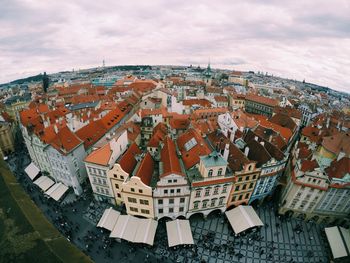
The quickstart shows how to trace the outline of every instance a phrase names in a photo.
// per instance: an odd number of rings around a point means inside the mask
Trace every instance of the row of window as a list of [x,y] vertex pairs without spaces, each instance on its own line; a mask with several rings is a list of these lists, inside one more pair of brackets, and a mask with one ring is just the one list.
[[[204,209],[209,207],[213,207],[220,206],[224,204],[224,197],[220,197],[222,198],[214,198],[210,200],[203,200],[202,202],[198,201],[196,201],[195,200],[193,209],[199,209],[201,203],[201,208]],[[217,206],[217,202],[218,200],[218,204]]]
[[109,195],[109,190],[108,189],[96,186],[96,192],[99,193]]
[[[140,209],[140,212],[143,214],[149,215],[150,213],[151,212],[147,209]],[[139,211],[139,209],[135,207],[130,207],[130,211],[138,213]]]
[[[212,187],[209,187],[204,189],[204,196],[209,196],[211,193]],[[213,190],[213,191],[212,195],[216,195],[219,194],[220,187],[219,186],[215,186]],[[195,197],[201,197],[202,191],[202,189],[197,189],[196,192]],[[227,187],[228,186],[224,185],[221,192],[222,194],[227,192]]]
[[[246,190],[247,188],[247,184],[242,184],[244,185],[238,185],[235,187],[235,191]],[[250,183],[248,189],[252,189],[254,187],[254,183]],[[243,187],[240,187],[241,186]]]
[[[169,200],[169,204],[174,204],[175,200],[174,198],[169,198],[171,199],[167,199]],[[159,205],[163,205],[163,199],[158,199],[158,203]],[[185,198],[180,198],[180,203],[184,203],[185,202]]]
[[172,189],[168,190],[169,189],[164,189],[164,194],[169,194],[167,193],[174,194],[175,192],[175,190],[176,190],[176,194],[177,193],[181,193],[181,189],[179,187],[178,189]]
[[[143,205],[149,205],[149,201],[148,200],[140,199],[139,198],[139,203]],[[128,202],[133,203],[137,203],[137,199],[136,198],[128,197]]]
[[250,195],[250,193],[246,193],[245,195],[242,194],[238,196],[238,197],[237,199],[237,195],[234,195],[231,200],[231,202],[240,201],[243,199],[243,195],[244,197],[244,199],[248,199]]
[[[217,176],[221,176],[223,171],[223,168],[219,168],[218,171]],[[213,170],[211,169],[209,169],[208,173],[208,177],[212,177],[213,175]]]
[[106,172],[105,170],[89,167],[88,166],[89,173],[92,174],[104,176],[106,176]]
[[94,177],[93,175],[92,179],[93,177],[93,183],[103,185],[107,185],[107,183],[105,179],[102,179],[98,177]]
[[[169,207],[168,209],[168,213],[166,214],[171,213],[177,212],[176,209],[172,208],[174,207]],[[163,214],[164,213],[164,209],[163,208],[159,208],[158,211],[159,214]],[[178,213],[179,212],[184,212],[184,207],[179,207]]]

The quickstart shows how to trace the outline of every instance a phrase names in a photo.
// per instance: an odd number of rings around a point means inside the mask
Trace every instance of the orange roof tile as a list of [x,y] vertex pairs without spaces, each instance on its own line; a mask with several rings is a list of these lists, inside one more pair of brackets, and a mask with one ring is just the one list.
[[154,170],[154,162],[152,156],[151,157],[150,153],[147,153],[141,162],[141,163],[135,175],[135,176],[139,177],[144,184],[149,186],[151,182]]
[[112,154],[112,149],[111,151],[110,143],[108,143],[106,144],[100,148],[91,152],[85,159],[85,162],[88,162],[96,164],[105,166],[108,165],[110,158]]
[[161,151],[161,160],[163,163],[163,174],[160,175],[160,177],[163,177],[171,173],[175,173],[181,175],[183,175],[179,160],[177,156],[175,142],[168,137],[166,137],[164,146]]
[[[199,157],[202,156],[208,155],[211,151],[204,139],[198,133],[198,132],[191,128],[186,132],[178,137],[177,142],[177,144],[182,155],[182,159],[187,170],[188,169],[199,163],[200,159]],[[192,139],[195,144],[192,148],[188,149],[188,147],[186,150],[186,144]]]
[[130,175],[133,171],[135,168],[137,164],[137,159],[136,161],[135,156],[140,154],[142,153],[138,146],[134,143],[133,143],[122,156],[118,162],[121,167],[124,171]]

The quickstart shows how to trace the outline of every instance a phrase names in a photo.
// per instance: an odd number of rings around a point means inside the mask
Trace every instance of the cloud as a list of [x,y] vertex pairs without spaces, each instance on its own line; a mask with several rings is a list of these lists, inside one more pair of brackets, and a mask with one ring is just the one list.
[[100,65],[105,58],[107,65],[122,64],[207,64],[209,58],[213,67],[222,67],[239,70],[267,71],[279,76],[308,81],[338,89],[350,91],[350,67],[349,63],[350,47],[350,6],[347,0],[324,1],[316,0],[299,3],[290,0],[284,1],[271,0],[263,1],[250,0],[234,1],[227,0],[217,1],[152,0],[148,1],[124,0],[116,2],[112,0],[88,1],[81,0],[71,1],[0,0],[0,83],[21,77],[45,71],[52,72]]

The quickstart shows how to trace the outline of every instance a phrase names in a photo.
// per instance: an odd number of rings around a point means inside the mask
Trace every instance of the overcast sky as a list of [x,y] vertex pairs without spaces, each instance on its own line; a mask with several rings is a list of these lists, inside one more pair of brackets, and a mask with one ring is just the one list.
[[150,0],[140,1],[100,0],[96,1],[78,0],[0,0],[0,83],[43,72],[53,73],[58,71],[100,66],[105,58],[106,65],[139,64],[147,64],[206,65],[210,59],[212,66],[229,69],[262,71],[283,77],[313,82],[336,89],[350,92],[350,0],[312,0],[304,1],[254,0],[200,1]]

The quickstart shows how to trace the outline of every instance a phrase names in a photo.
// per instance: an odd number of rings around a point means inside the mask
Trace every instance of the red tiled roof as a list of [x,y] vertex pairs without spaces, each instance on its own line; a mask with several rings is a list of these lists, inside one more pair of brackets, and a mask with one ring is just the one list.
[[331,165],[327,168],[326,167],[326,172],[327,172],[329,177],[333,178],[337,178],[339,179],[343,178],[346,174],[350,174],[350,158],[348,157],[344,157],[337,161],[337,160],[332,161]]
[[86,162],[88,162],[106,166],[107,165],[108,165],[110,158],[112,154],[112,149],[111,151],[110,143],[108,143],[106,144],[100,148],[91,152],[85,159]]
[[149,186],[151,182],[154,170],[154,162],[152,156],[151,157],[150,153],[147,153],[141,162],[141,163],[135,175],[135,176],[139,177],[144,184]]
[[82,141],[72,132],[70,130],[67,126],[64,127],[59,129],[59,130],[55,137],[50,143],[55,149],[63,153],[68,153],[82,143]]
[[211,107],[211,102],[206,99],[187,99],[182,101],[183,105],[187,106],[198,105],[199,105],[203,107]]
[[347,155],[350,155],[350,134],[348,133],[339,133],[328,137],[324,137],[322,142],[322,146],[329,151],[337,155],[341,152],[343,152]]
[[319,167],[317,161],[315,160],[302,160],[301,162],[301,166],[300,170],[304,172],[312,171],[316,168]]
[[118,163],[124,171],[130,175],[133,171],[135,168],[137,164],[137,159],[136,161],[135,156],[140,154],[142,153],[138,146],[137,147],[136,143],[133,143],[127,150],[120,159]]
[[92,121],[87,125],[77,131],[76,134],[80,139],[84,141],[84,145],[85,149],[87,149],[97,142],[100,139],[106,134],[107,130],[102,124],[100,119],[96,121]]
[[[182,154],[182,158],[186,169],[192,168],[195,164],[199,163],[200,159],[199,157],[202,156],[208,155],[211,151],[207,144],[204,140],[198,133],[198,132],[193,129],[189,129],[188,131],[178,137],[177,142],[179,149]],[[196,141],[196,145],[191,148],[190,150],[186,150],[185,148],[185,144],[191,140],[193,137]]]
[[253,94],[250,94],[246,95],[246,100],[248,100],[253,101],[257,103],[266,105],[272,107],[274,107],[278,105],[278,101],[277,100],[266,97]]
[[281,113],[277,113],[272,117],[268,120],[271,122],[281,126],[285,128],[287,128],[292,131],[294,131],[295,130],[297,126],[295,122],[292,119],[292,118],[287,115]]
[[262,126],[266,128],[269,128],[280,134],[284,139],[286,143],[288,142],[292,135],[292,131],[289,128],[283,127],[280,125],[272,122],[268,120],[265,116],[261,115],[252,115],[259,123]]
[[174,141],[172,140],[168,137],[166,137],[164,146],[161,151],[161,160],[163,163],[163,174],[159,177],[163,177],[171,173],[175,173],[181,175],[183,175],[179,160],[176,151],[176,147]]
[[228,98],[225,96],[214,96],[215,101],[218,102],[228,102]]

